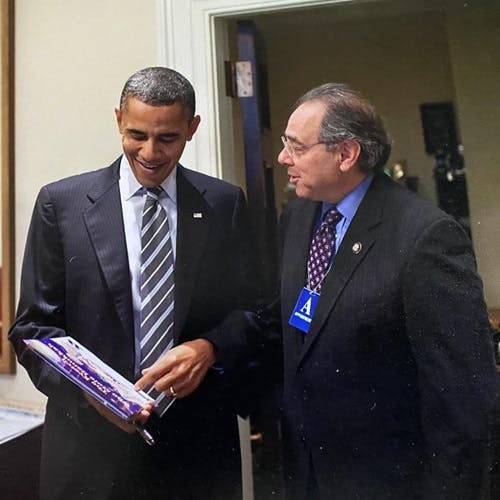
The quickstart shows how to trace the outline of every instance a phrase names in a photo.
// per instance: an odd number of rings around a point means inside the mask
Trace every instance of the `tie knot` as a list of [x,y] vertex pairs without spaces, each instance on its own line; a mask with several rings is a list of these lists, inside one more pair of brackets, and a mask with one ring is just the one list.
[[324,214],[323,219],[323,223],[333,226],[334,226],[339,222],[342,217],[341,213],[338,211],[336,207],[332,207]]
[[156,199],[154,200],[158,200],[163,189],[160,187],[155,187],[151,188],[147,188],[146,190],[147,192],[147,196]]

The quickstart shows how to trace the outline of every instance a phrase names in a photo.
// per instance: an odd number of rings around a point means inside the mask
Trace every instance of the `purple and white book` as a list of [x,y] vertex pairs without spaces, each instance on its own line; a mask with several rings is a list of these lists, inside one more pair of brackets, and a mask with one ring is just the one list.
[[142,391],[136,391],[133,384],[122,376],[72,337],[62,337],[24,340],[28,348],[34,352],[76,385],[91,395],[117,415],[126,421],[130,421],[149,403],[154,403],[154,399]]

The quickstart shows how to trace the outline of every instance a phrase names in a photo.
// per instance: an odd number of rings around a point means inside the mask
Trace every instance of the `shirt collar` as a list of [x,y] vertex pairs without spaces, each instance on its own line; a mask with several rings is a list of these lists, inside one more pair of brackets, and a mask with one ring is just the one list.
[[[120,166],[120,187],[123,199],[127,200],[136,195],[143,192],[144,188],[137,180],[131,168],[126,156],[122,155]],[[161,186],[169,198],[176,204],[177,198],[176,179],[177,169],[177,164],[168,176],[161,184]]]
[[[353,218],[370,185],[373,178],[373,174],[368,174],[363,181],[359,184],[346,196],[336,205],[337,210],[350,222]],[[324,201],[322,204],[322,218],[327,211],[335,205]]]

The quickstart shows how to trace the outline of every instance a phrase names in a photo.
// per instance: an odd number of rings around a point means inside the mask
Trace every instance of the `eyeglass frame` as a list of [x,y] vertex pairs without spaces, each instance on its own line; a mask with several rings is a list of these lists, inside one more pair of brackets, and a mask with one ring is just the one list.
[[294,157],[299,157],[304,154],[308,151],[313,147],[320,144],[331,145],[336,143],[321,141],[311,144],[304,144],[300,143],[299,148],[301,149],[297,152],[297,146],[292,145],[287,141],[289,140],[286,135],[282,134],[280,138],[283,144],[283,147],[289,156]]

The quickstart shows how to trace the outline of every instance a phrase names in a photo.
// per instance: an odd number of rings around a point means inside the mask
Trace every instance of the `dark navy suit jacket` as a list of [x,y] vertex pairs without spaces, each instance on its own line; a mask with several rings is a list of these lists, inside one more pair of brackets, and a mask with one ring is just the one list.
[[247,306],[252,297],[250,282],[254,274],[250,264],[245,198],[240,188],[179,166],[177,174],[178,210],[177,256],[175,266],[176,291],[174,332],[175,344],[204,336],[220,348],[218,364],[228,370],[210,370],[202,385],[191,396],[177,401],[160,421],[152,422],[158,443],[151,449],[136,435],[125,434],[99,416],[83,399],[81,392],[24,348],[22,339],[71,335],[131,381],[134,376],[134,339],[131,288],[118,181],[119,165],[118,159],[111,167],[59,181],[42,188],[36,203],[26,245],[17,317],[10,331],[10,338],[22,363],[36,386],[49,397],[44,428],[41,487],[43,498],[78,498],[85,494],[92,498],[159,498],[160,494],[173,498],[217,498],[227,490],[227,496],[240,493],[240,469],[236,411],[235,371],[228,368],[238,364],[224,348],[217,326],[233,308]]
[[340,500],[415,499],[471,499],[488,498],[488,451],[489,423],[497,392],[497,376],[494,365],[490,331],[482,288],[470,241],[461,226],[431,203],[400,187],[384,175],[376,175],[347,231],[323,286],[314,318],[307,335],[287,324],[300,292],[306,281],[306,268],[313,227],[321,203],[298,199],[289,204],[282,217],[282,248],[281,291],[275,307],[240,321],[239,331],[247,327],[248,341],[270,334],[277,323],[281,327],[283,354],[283,430],[287,499],[309,499],[309,472],[313,470],[320,498]]

